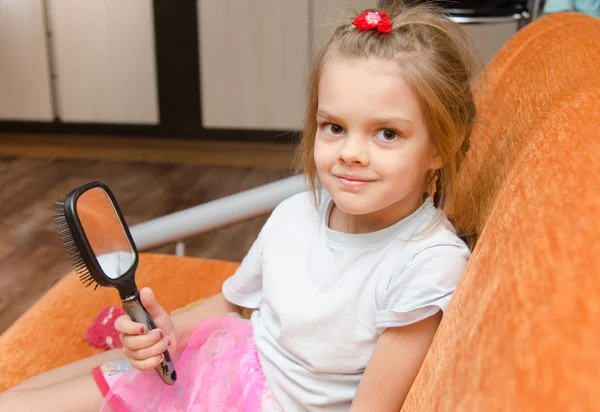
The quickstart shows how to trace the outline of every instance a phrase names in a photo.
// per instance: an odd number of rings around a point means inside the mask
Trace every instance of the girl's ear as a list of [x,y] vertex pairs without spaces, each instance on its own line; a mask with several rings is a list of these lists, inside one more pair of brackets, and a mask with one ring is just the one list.
[[430,161],[429,169],[434,170],[441,169],[443,166],[443,162],[438,149],[436,148]]
[[[441,159],[439,148],[435,147],[433,153],[430,164],[430,169],[435,170],[440,169],[444,166],[442,158]],[[458,143],[457,152],[461,148],[463,140],[464,140],[464,136],[463,136],[459,139]]]

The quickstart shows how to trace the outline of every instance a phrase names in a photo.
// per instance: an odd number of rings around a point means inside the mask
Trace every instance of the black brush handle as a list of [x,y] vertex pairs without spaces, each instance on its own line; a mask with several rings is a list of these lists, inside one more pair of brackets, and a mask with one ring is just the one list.
[[[132,296],[122,300],[124,310],[126,311],[133,321],[146,325],[148,331],[156,328],[156,327],[147,311],[140,300],[139,292],[136,291]],[[164,358],[160,365],[155,368],[156,371],[159,376],[166,384],[171,385],[175,382],[177,378],[175,369],[169,351],[167,350],[163,352]]]

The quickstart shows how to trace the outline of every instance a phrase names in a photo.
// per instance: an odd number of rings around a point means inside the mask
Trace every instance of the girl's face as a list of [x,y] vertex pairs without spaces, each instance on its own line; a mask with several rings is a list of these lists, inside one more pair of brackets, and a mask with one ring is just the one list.
[[439,156],[431,143],[418,100],[393,62],[377,58],[361,59],[336,56],[324,63],[319,85],[317,121],[319,126],[315,137],[314,158],[320,182],[332,196],[337,208],[346,215],[365,215],[392,223],[412,213],[420,204],[426,178],[429,170],[442,167]]

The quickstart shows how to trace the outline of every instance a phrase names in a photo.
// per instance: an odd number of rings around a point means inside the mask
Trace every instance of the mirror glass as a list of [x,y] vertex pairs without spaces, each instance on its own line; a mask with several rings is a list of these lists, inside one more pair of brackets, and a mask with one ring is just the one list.
[[76,210],[86,236],[97,259],[105,275],[111,279],[115,279],[123,275],[130,269],[134,262],[133,250],[128,240],[122,224],[109,196],[102,188],[94,187],[81,194],[77,201]]

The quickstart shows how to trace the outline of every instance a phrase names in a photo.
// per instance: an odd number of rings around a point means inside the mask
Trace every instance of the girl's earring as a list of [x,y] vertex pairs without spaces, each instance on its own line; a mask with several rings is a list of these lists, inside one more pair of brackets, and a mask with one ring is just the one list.
[[435,175],[435,186],[433,198],[434,207],[436,208],[440,208],[441,192],[441,181],[439,173],[436,170]]

